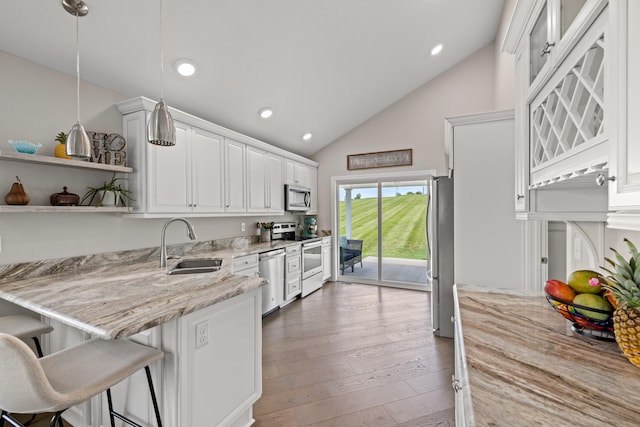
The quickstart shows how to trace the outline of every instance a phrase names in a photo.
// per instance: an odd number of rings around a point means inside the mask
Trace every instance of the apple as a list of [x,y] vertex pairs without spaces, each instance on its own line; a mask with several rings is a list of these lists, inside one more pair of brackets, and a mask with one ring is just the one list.
[[[576,295],[575,291],[565,283],[559,280],[547,280],[544,289],[545,293],[561,301],[566,302],[572,302]],[[557,305],[556,302],[555,300],[553,304]]]

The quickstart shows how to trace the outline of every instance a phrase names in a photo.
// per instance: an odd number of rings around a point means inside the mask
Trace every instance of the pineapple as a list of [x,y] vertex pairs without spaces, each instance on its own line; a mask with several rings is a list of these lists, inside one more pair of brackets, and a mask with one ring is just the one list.
[[629,361],[636,366],[640,368],[640,254],[634,244],[626,238],[624,240],[628,247],[632,257],[627,262],[622,255],[612,248],[616,261],[605,257],[605,261],[610,265],[610,269],[603,268],[610,274],[607,278],[607,283],[602,285],[615,297],[615,308],[613,320],[616,340],[620,348]]
[[65,132],[60,132],[56,137],[55,139],[58,143],[54,149],[54,153],[55,157],[68,159],[72,159],[71,157],[66,155],[66,141],[68,136]]

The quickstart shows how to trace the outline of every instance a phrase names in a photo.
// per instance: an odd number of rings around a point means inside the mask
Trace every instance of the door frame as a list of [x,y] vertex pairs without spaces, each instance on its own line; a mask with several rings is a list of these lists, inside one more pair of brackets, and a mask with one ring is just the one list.
[[[339,219],[337,210],[339,205],[339,194],[338,187],[342,184],[352,184],[376,182],[383,180],[409,180],[413,179],[417,180],[426,179],[433,176],[437,176],[437,170],[433,169],[427,170],[416,170],[404,172],[367,173],[345,176],[331,176],[331,234],[332,246],[334,249],[332,256],[332,275],[336,281],[340,281],[339,270]],[[395,282],[373,281],[360,278],[358,283],[362,283],[420,290],[426,290],[424,286],[394,283]],[[378,241],[381,242],[381,235],[382,231],[380,227],[378,229]],[[378,205],[380,205],[380,198],[378,198]],[[380,249],[379,251],[378,258],[380,257]],[[378,268],[381,269],[380,262]]]

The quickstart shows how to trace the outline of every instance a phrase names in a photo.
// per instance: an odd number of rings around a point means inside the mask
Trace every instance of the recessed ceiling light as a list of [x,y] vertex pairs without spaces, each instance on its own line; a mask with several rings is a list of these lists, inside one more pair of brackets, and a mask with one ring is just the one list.
[[259,113],[260,117],[264,119],[270,118],[273,114],[273,111],[269,108],[264,108],[259,111]]
[[179,74],[186,77],[192,76],[195,72],[196,70],[195,65],[191,62],[187,60],[181,60],[176,63],[176,68]]
[[441,44],[439,44],[434,47],[433,47],[431,51],[431,55],[433,55],[433,56],[438,54],[442,51],[443,47],[443,45]]
[[305,141],[309,141],[312,137],[313,136],[312,133],[308,132],[302,135],[302,139]]

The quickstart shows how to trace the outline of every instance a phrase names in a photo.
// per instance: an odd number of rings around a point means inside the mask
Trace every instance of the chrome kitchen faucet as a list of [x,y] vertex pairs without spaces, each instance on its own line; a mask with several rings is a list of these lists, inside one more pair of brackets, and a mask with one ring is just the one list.
[[188,236],[191,240],[195,240],[197,238],[192,224],[185,218],[178,217],[170,219],[166,222],[162,229],[161,236],[161,246],[160,263],[160,267],[166,267],[167,265],[166,235],[166,230],[169,225],[173,222],[178,221],[184,222],[186,224],[188,231]]

